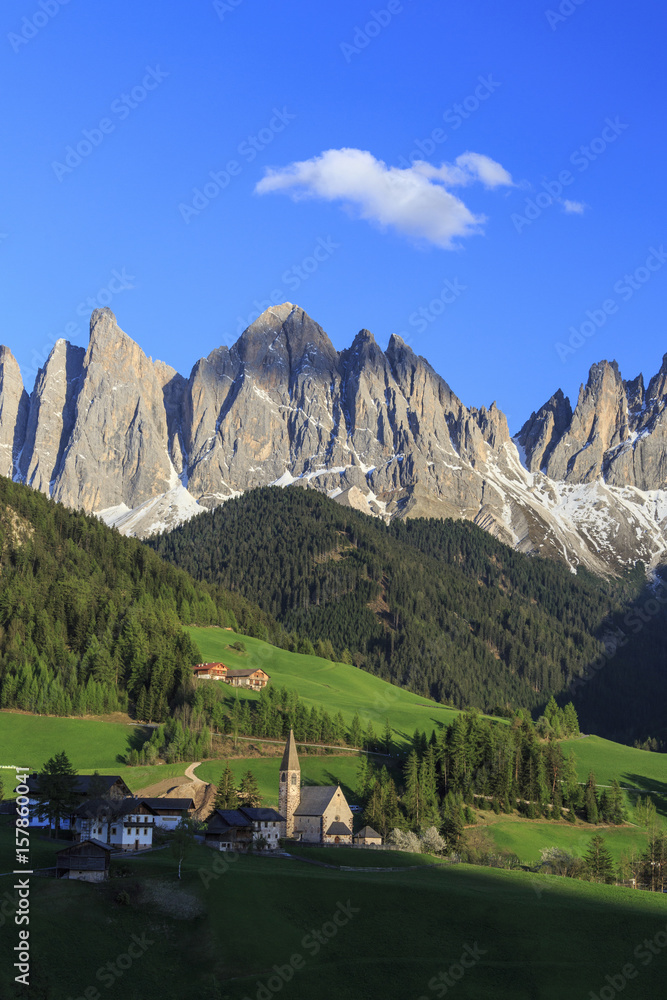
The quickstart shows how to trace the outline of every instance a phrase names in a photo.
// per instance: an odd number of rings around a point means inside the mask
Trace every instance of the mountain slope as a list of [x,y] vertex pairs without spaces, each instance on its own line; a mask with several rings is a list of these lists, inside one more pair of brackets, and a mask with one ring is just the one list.
[[[572,685],[576,707],[585,706],[584,725],[604,735],[655,736],[664,725],[659,704],[667,692],[660,638],[665,619],[662,610],[642,634],[642,644],[628,640],[624,654],[598,673],[590,665],[605,659],[607,635],[631,611],[633,601],[646,601],[641,567],[623,581],[603,582],[581,570],[575,577],[561,564],[525,557],[466,522],[413,520],[384,523],[335,504],[317,492],[293,488],[255,490],[149,543],[162,555],[201,579],[238,590],[258,603],[287,627],[314,641],[319,654],[349,661],[421,694],[462,707],[473,704],[487,711],[508,703],[540,710],[553,692],[567,700]],[[623,688],[625,701],[620,706],[615,691]],[[582,681],[589,671],[593,679]]]
[[394,334],[383,352],[367,329],[359,332],[348,349],[337,352],[324,331],[300,307],[287,303],[267,309],[230,348],[220,347],[195,364],[188,380],[161,362],[153,362],[119,326],[108,308],[93,311],[87,350],[57,341],[28,398],[12,353],[0,349],[0,457],[14,477],[73,507],[96,513],[125,533],[143,537],[168,528],[255,487],[299,481],[383,520],[429,517],[469,519],[519,551],[552,557],[599,574],[620,574],[639,559],[651,568],[663,562],[667,545],[666,362],[645,391],[642,377],[624,383],[614,363],[594,365],[574,411],[560,390],[511,438],[504,414],[496,407],[467,408],[438,373]]
[[124,538],[95,519],[51,501],[39,493],[0,476],[0,707],[62,715],[110,712],[127,709],[128,698],[150,698],[153,719],[167,718],[169,703],[199,657],[198,649],[183,629],[181,622],[232,625],[266,638],[283,639],[284,631],[244,598],[195,582],[184,572],[166,564],[136,540]]

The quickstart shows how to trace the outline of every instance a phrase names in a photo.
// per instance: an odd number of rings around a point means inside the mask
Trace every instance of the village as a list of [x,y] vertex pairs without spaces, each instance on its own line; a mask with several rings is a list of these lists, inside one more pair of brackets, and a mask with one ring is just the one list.
[[74,788],[79,805],[65,816],[56,815],[41,792],[39,774],[35,772],[27,779],[31,828],[70,840],[70,844],[56,853],[55,877],[94,882],[108,879],[111,857],[154,850],[156,839],[183,828],[187,829],[195,840],[214,850],[224,852],[279,852],[290,842],[324,846],[347,845],[372,848],[382,846],[382,836],[367,825],[354,834],[354,815],[340,786],[302,786],[300,765],[294,735],[291,729],[277,773],[279,807],[239,805],[233,809],[213,809],[205,819],[192,797],[133,795],[120,775],[77,775]]

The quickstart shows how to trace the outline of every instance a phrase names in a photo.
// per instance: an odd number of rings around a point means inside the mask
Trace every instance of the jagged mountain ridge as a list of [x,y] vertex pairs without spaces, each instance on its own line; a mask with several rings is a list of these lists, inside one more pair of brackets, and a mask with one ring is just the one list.
[[555,557],[600,573],[617,572],[640,558],[649,566],[663,561],[667,544],[667,414],[667,358],[645,391],[642,377],[624,383],[614,362],[594,365],[574,410],[560,390],[511,439],[505,415],[494,405],[468,409],[430,365],[393,334],[384,353],[366,329],[358,333],[350,347],[338,353],[324,331],[300,307],[287,303],[264,311],[231,348],[221,347],[196,363],[187,379],[162,362],[153,362],[119,326],[108,307],[92,313],[88,349],[57,341],[29,396],[10,350],[0,347],[0,470],[70,506],[96,513],[125,533],[147,537],[257,485],[300,483],[381,518],[425,516],[468,518],[521,551]]

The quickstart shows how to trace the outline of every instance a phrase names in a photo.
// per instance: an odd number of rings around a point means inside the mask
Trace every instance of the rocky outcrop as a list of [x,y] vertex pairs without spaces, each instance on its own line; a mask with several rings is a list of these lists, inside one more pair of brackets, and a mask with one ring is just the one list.
[[119,327],[109,308],[92,313],[88,350],[58,341],[27,399],[15,359],[5,347],[0,352],[0,454],[2,469],[69,505],[96,512],[126,533],[144,535],[171,527],[250,488],[271,483],[316,488],[373,517],[466,517],[523,552],[555,557],[600,572],[616,572],[639,557],[652,566],[663,559],[667,544],[667,358],[646,389],[642,376],[624,382],[614,361],[594,365],[573,409],[560,389],[526,422],[514,440],[498,406],[467,408],[440,375],[395,334],[384,352],[367,329],[359,331],[349,348],[338,353],[324,331],[300,307],[287,303],[267,309],[231,348],[221,347],[196,363],[187,379],[162,362],[153,362]]
[[8,347],[0,346],[0,475],[13,478],[17,470],[17,463],[25,441],[29,407],[29,397],[24,388],[19,366]]

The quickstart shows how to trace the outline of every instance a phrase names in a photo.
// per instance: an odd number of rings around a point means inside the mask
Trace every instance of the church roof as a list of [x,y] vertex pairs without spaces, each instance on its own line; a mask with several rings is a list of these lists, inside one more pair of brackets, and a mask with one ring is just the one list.
[[370,826],[366,826],[359,831],[356,835],[355,839],[382,839],[380,834],[371,827]]
[[294,770],[300,770],[299,762],[293,732],[291,729],[289,735],[285,748],[281,764],[281,771]]
[[352,832],[348,826],[341,822],[333,822],[326,832],[326,836],[350,836]]
[[323,814],[337,790],[337,786],[306,786],[301,789],[301,795],[299,804],[293,815],[300,816],[319,816]]

